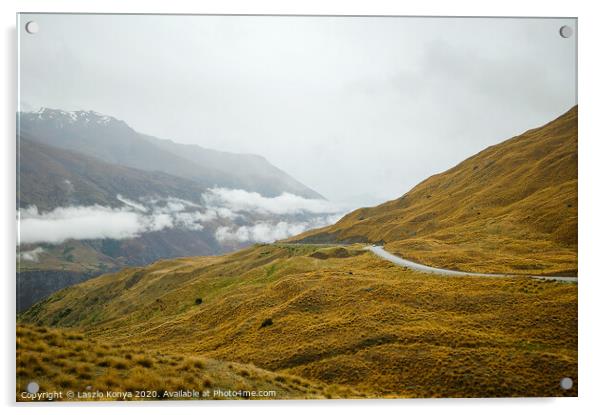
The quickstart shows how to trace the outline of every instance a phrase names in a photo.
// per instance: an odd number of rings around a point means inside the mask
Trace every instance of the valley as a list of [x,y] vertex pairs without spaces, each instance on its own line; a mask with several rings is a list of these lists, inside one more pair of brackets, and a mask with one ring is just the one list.
[[[550,123],[486,149],[449,170],[426,179],[399,199],[349,213],[334,224],[279,238],[277,242],[259,241],[227,253],[161,259],[139,266],[124,263],[120,269],[56,291],[17,314],[17,400],[25,384],[35,378],[43,392],[65,387],[83,393],[87,388],[132,391],[142,388],[157,390],[274,389],[280,399],[318,398],[545,397],[578,395],[577,172],[577,107]],[[560,388],[560,380],[568,376],[574,381],[571,389]],[[257,219],[275,213],[255,212]],[[228,235],[248,237],[238,230]],[[98,399],[84,394],[82,399]]]
[[[233,211],[221,195],[235,198],[252,197],[264,204],[281,197],[327,206],[328,201],[258,155],[229,153],[183,144],[138,133],[123,121],[92,111],[68,111],[43,108],[38,111],[18,113],[17,202],[20,232],[17,260],[18,311],[22,311],[57,290],[100,274],[130,266],[142,266],[163,258],[218,254],[242,248],[260,240],[273,240],[293,235],[301,230],[332,223],[326,216],[332,212],[298,210],[274,215],[257,209]],[[236,233],[241,227],[249,235],[245,238]]]

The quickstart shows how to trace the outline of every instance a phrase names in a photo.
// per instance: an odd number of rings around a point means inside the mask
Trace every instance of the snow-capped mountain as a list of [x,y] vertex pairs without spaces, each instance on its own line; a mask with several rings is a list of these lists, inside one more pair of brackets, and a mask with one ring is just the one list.
[[35,111],[30,111],[30,113],[36,115],[38,120],[45,121],[49,121],[51,120],[56,122],[63,127],[65,122],[70,124],[81,123],[87,124],[92,123],[102,125],[106,125],[112,122],[117,122],[122,123],[124,122],[116,119],[116,118],[106,115],[91,110],[87,111],[82,110],[76,111],[66,111],[58,109],[52,109],[43,107]]
[[257,192],[265,196],[277,196],[285,192],[308,198],[323,198],[318,193],[299,182],[258,155],[230,153],[208,149],[195,145],[186,145],[138,133],[125,122],[108,115],[98,113],[94,111],[66,111],[58,109],[43,108],[34,112],[21,112],[18,116],[18,124],[19,134],[33,141],[81,153],[108,162],[147,171],[160,171],[196,182],[206,187],[225,187]]

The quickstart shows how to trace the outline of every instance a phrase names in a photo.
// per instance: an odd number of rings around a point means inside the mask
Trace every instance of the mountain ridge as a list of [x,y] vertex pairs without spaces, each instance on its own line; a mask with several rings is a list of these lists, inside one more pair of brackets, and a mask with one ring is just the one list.
[[191,200],[197,199],[206,189],[194,181],[158,171],[147,171],[106,162],[100,159],[74,151],[44,144],[26,135],[19,135],[18,182],[17,207],[24,208],[34,204],[41,210],[50,210],[59,206],[100,204],[105,206],[118,207],[124,204],[115,197],[119,194],[129,198],[137,199],[142,196],[154,195],[161,197],[171,196]]
[[[223,152],[194,145],[185,145],[139,133],[134,130],[124,121],[92,111],[67,111],[55,109],[43,108],[35,112],[19,112],[17,116],[18,134],[27,136],[36,141],[98,158],[106,162],[149,171],[157,170],[187,179],[191,179],[208,188],[216,186],[221,187],[241,188],[245,190],[258,192],[263,195],[272,197],[287,192],[308,198],[324,198],[320,194],[309,188],[274,166],[261,156]],[[254,174],[258,167],[269,174]],[[213,160],[211,167],[207,167],[207,160]],[[191,155],[191,148],[196,158]]]
[[383,243],[392,253],[426,265],[464,271],[539,274],[545,273],[575,275],[577,268],[577,106],[555,120],[483,150],[448,170],[425,179],[401,197],[374,207],[357,209],[329,227],[311,230],[286,241],[314,243],[350,242]]

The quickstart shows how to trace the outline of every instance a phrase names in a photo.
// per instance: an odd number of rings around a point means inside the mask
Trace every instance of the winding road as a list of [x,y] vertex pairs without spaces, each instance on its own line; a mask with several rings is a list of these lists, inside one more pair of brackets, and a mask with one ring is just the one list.
[[402,266],[419,271],[444,276],[470,276],[496,278],[500,278],[517,277],[521,276],[543,280],[551,280],[569,283],[577,283],[577,277],[555,276],[542,276],[522,275],[500,274],[477,273],[452,270],[432,267],[410,261],[395,255],[388,252],[381,246],[372,245],[365,248],[376,255],[397,265]]

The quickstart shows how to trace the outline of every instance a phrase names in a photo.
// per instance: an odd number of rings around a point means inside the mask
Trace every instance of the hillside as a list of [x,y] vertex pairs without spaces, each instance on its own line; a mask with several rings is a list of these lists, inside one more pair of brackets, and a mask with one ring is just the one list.
[[[168,354],[159,352],[149,352],[142,348],[128,348],[118,344],[96,341],[77,331],[19,325],[17,329],[17,401],[27,402],[32,400],[20,394],[33,379],[39,384],[41,393],[68,389],[80,395],[75,399],[69,399],[64,395],[61,400],[98,401],[105,400],[219,399],[323,399],[343,396],[360,397],[358,393],[348,388],[335,388],[316,382],[311,382],[296,376],[275,373],[247,365],[187,355]],[[219,392],[270,392],[271,396],[252,397],[246,396],[230,397]],[[177,393],[181,392],[196,391],[201,395],[197,398]],[[107,391],[121,392],[122,396],[110,397],[106,395]],[[145,395],[136,395],[139,391],[149,392]],[[93,395],[99,391],[105,396]],[[209,396],[202,396],[203,391]]]
[[275,167],[262,157],[248,154],[238,154],[215,151],[192,145],[183,145],[141,134],[132,129],[123,121],[92,111],[65,111],[54,109],[43,108],[36,112],[21,112],[18,116],[19,134],[37,142],[81,153],[110,163],[147,171],[159,171],[193,181],[205,188],[217,186],[242,189],[257,192],[265,196],[277,196],[286,191],[307,198],[323,198],[319,194],[300,183],[281,170]]
[[577,275],[577,106],[554,121],[486,149],[449,170],[426,179],[400,198],[372,208],[362,208],[348,214],[332,226],[309,231],[288,240],[309,243],[353,242],[384,243],[387,250],[408,259],[431,266],[468,271],[522,274],[554,274]]
[[60,289],[86,280],[100,274],[120,269],[127,266],[145,265],[162,258],[181,257],[203,254],[212,254],[225,251],[216,240],[210,229],[194,230],[177,228],[146,233],[134,238],[120,240],[110,239],[78,240],[69,240],[59,244],[25,244],[19,247],[18,254],[42,250],[35,261],[25,260],[23,256],[17,258],[17,311],[23,311],[39,300]]
[[223,152],[205,148],[196,145],[176,143],[170,140],[160,139],[146,135],[141,136],[146,139],[157,147],[203,167],[219,172],[216,183],[225,187],[253,190],[268,196],[278,196],[283,192],[287,192],[308,198],[319,199],[324,198],[320,194],[309,188],[280,169],[272,165],[262,156],[251,154],[243,154]]
[[132,200],[151,195],[164,198],[173,197],[195,201],[206,188],[196,182],[158,171],[150,172],[105,162],[99,159],[75,152],[47,145],[23,135],[19,139],[17,207],[23,208],[34,205],[44,212],[62,206],[99,204],[105,206],[118,207],[124,205],[115,195],[120,195]]
[[234,361],[338,387],[345,386],[371,397],[576,396],[577,387],[565,392],[557,386],[560,378],[567,376],[577,379],[577,285],[523,278],[494,279],[470,277],[442,278],[397,267],[356,246],[336,247],[289,244],[256,245],[257,246],[222,256],[164,260],[144,268],[134,268],[96,278],[58,292],[19,315],[19,323],[78,329],[91,339],[101,342],[113,342],[129,348],[143,348],[148,351]]

